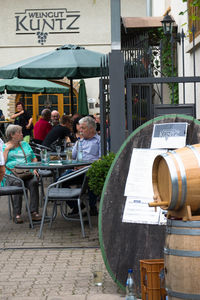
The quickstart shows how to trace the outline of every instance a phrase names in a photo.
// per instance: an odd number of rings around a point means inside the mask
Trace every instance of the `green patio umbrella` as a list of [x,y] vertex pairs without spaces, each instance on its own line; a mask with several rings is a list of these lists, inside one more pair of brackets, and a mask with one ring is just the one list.
[[78,113],[81,115],[88,115],[89,113],[87,100],[87,96],[85,84],[84,80],[80,80],[79,85],[80,85],[79,89],[78,100]]
[[16,77],[20,78],[51,79],[60,79],[66,77],[70,79],[71,91],[71,96],[72,114],[73,112],[73,79],[79,79],[96,77],[100,77],[102,69],[101,66],[101,60],[105,60],[105,55],[101,53],[88,50],[83,47],[78,46],[74,45],[65,45],[52,51],[41,54],[6,66],[0,68],[0,78],[11,78]]
[[24,79],[15,78],[11,79],[4,79],[0,80],[0,93],[4,93],[5,89],[8,94],[19,93],[49,93],[47,94],[56,93],[66,93],[69,89],[70,88],[64,86],[47,80],[29,79]]

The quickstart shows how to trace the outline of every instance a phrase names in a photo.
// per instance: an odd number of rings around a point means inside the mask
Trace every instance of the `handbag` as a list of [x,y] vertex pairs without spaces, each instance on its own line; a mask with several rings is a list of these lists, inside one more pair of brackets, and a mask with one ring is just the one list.
[[[7,169],[12,172],[12,174],[19,178],[23,180],[31,179],[34,175],[30,170],[26,169],[20,169],[13,167],[15,168],[11,169],[6,166]],[[26,163],[27,163],[27,160],[26,155],[20,143],[20,145],[21,149],[24,155]]]
[[[31,179],[34,175],[31,171],[27,169],[22,169],[14,168],[9,170],[17,177],[23,180]],[[9,169],[8,167],[7,169]]]

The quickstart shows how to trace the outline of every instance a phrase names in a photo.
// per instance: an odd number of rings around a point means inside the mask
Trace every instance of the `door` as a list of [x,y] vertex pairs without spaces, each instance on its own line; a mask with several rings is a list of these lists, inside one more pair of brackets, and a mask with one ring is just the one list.
[[[60,113],[60,117],[64,114],[69,115],[71,114],[71,101],[70,96],[68,91],[67,93],[63,94],[22,94],[17,95],[16,100],[16,102],[20,101],[25,104],[25,108],[33,117],[33,124],[35,124],[39,119],[41,115],[41,111],[46,108],[49,108],[51,111],[56,110]],[[73,98],[74,104],[74,108],[75,112],[78,112],[78,94],[76,90],[75,89],[73,90],[74,94]]]

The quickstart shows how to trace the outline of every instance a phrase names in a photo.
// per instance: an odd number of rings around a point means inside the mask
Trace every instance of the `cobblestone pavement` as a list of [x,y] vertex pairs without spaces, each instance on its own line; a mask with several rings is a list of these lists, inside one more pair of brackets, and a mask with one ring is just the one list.
[[[8,211],[8,202],[7,197],[1,197],[0,206],[0,299],[6,300],[40,300],[44,299],[53,300],[105,300],[111,300],[123,299],[123,293],[113,281],[104,266],[98,240],[97,217],[92,217],[92,223],[93,227],[90,231],[88,225],[85,226],[86,232],[86,239],[82,238],[80,226],[79,222],[67,222],[61,217],[59,213],[51,229],[46,223],[44,227],[42,240],[38,238],[39,226],[36,225],[33,230],[29,228],[27,213],[23,209],[23,215],[25,220],[24,224],[14,224],[12,220],[9,220]],[[103,283],[101,287],[94,286],[93,279],[93,272],[95,264],[102,263],[103,279]]]

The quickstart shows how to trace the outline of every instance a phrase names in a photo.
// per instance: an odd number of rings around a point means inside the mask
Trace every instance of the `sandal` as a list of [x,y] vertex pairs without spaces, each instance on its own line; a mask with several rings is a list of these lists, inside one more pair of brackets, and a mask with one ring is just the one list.
[[22,224],[24,222],[21,216],[20,215],[16,215],[18,216],[15,216],[14,221],[16,224]]
[[36,212],[32,212],[34,213],[31,213],[32,221],[40,221],[41,220],[41,216]]

